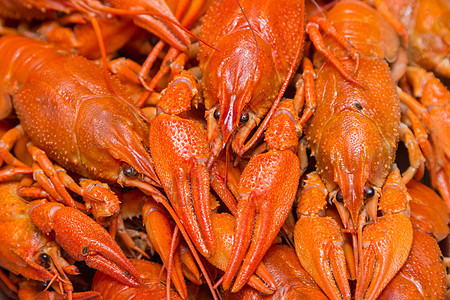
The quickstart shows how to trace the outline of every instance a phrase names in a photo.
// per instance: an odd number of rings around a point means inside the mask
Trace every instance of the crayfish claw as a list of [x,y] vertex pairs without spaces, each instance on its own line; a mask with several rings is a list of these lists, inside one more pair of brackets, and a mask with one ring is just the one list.
[[351,299],[350,287],[348,283],[349,275],[343,247],[344,242],[342,234],[336,221],[330,217],[322,217],[314,216],[302,216],[295,226],[295,234],[294,238],[297,255],[302,265],[330,299]]
[[[232,215],[225,213],[220,214],[214,213],[212,215],[213,230],[214,229],[215,244],[222,251],[216,251],[212,256],[207,259],[211,264],[220,269],[225,271],[230,261],[232,251],[236,220]],[[267,294],[272,294],[276,289],[273,277],[272,276],[261,262],[257,267],[255,273],[251,275],[248,281],[248,285],[262,293]],[[223,277],[217,284],[218,285],[221,281],[223,286]]]
[[[153,246],[163,262],[166,266],[169,265],[171,250],[171,242],[174,234],[169,219],[165,213],[165,211],[161,205],[155,202],[152,198],[148,197],[142,208],[142,213],[147,234]],[[185,300],[187,296],[187,289],[183,274],[181,262],[179,253],[175,251],[172,258],[173,260],[171,274],[170,273],[172,282],[179,294]],[[175,248],[178,249],[178,247],[175,243]]]
[[150,151],[155,163],[156,171],[173,208],[199,251],[206,257],[210,256],[215,250],[213,240],[211,221],[210,196],[209,197],[210,176],[206,164],[209,157],[209,150],[206,138],[206,133],[201,124],[195,121],[185,119],[172,115],[160,114],[150,123]]
[[363,247],[360,259],[359,268],[357,276],[356,299],[376,299],[383,289],[390,281],[405,262],[407,258],[412,244],[413,232],[411,223],[404,213],[398,214],[390,214],[383,217],[379,218],[377,222],[366,226],[363,231],[362,242]]
[[[199,203],[199,199],[192,195],[193,201],[193,206],[191,205],[190,194],[190,187],[194,185],[189,183],[192,177],[182,173],[175,177],[175,182],[177,198],[180,200],[178,211],[181,220],[185,226],[187,231],[195,244],[199,247],[198,250],[206,257],[210,256],[214,245],[213,243],[212,228],[209,215],[209,207],[205,208],[205,203]],[[206,205],[209,206],[209,198]],[[193,195],[194,191],[192,191]]]
[[[236,292],[240,290],[246,283],[248,279],[253,273],[256,268],[257,268],[265,253],[272,243],[271,239],[266,239],[272,227],[271,216],[271,212],[261,212],[256,219],[254,232],[253,239],[259,242],[251,243],[242,265],[241,269],[237,276],[234,284],[231,291]],[[273,288],[275,288],[275,284],[272,279],[271,281]],[[245,215],[246,218],[249,215]],[[270,280],[272,278],[269,276]]]
[[398,169],[395,166],[385,182],[379,202],[379,208],[385,215],[378,218],[376,222],[364,226],[360,237],[361,251],[357,279],[355,299],[376,299],[390,281],[404,264],[408,257],[413,241],[413,229],[412,224],[407,214],[409,215],[408,202],[410,198]]
[[71,207],[66,207],[58,203],[51,203],[40,201],[35,201],[31,203],[30,216],[33,223],[42,231],[47,234],[53,231],[57,243],[66,250],[67,253],[76,260],[84,260],[88,266],[113,274],[119,281],[132,286],[138,286],[140,283],[139,275],[134,267],[125,256],[121,249],[104,228],[89,217],[78,210]]
[[[234,277],[237,276],[231,292],[236,292],[244,286],[258,267],[264,255],[271,245],[286,219],[293,202],[298,185],[300,168],[298,157],[290,150],[279,151],[273,150],[266,153],[254,156],[244,170],[240,178],[239,189],[241,196],[237,209],[236,220],[236,228],[231,256],[224,276],[223,287],[226,291],[229,288]],[[269,283],[271,287],[275,288],[275,284],[272,279]],[[286,170],[289,170],[290,177],[287,181]]]
[[301,264],[328,297],[332,299],[351,299],[350,287],[348,281],[350,278],[349,267],[346,261],[346,254],[344,248],[345,242],[341,227],[333,216],[325,216],[325,211],[327,204],[326,200],[328,192],[323,182],[318,173],[314,172],[308,174],[303,187],[299,200],[297,211],[299,219],[295,226],[294,233],[295,249],[298,257]]
[[185,277],[189,279],[192,282],[198,285],[201,285],[202,283],[201,279],[201,275],[194,258],[192,254],[187,245],[183,242],[178,246],[180,246],[180,250],[179,254],[183,269],[183,273]]
[[109,259],[100,254],[94,254],[84,258],[87,265],[95,269],[100,270],[105,273],[114,275],[113,277],[122,282],[128,284],[132,286],[139,286],[140,282],[136,274],[129,273],[135,271],[133,270],[127,271],[128,267],[124,267],[122,271],[115,262],[113,262]]

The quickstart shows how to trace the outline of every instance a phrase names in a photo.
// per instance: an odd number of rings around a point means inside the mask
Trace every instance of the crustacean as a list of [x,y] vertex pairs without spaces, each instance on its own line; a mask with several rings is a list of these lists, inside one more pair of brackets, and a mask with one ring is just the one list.
[[[240,1],[240,6],[235,0],[216,2],[205,14],[199,36],[219,50],[218,51],[200,44],[198,55],[199,64],[202,74],[208,131],[208,142],[212,144],[212,158],[216,158],[225,145],[230,144],[239,157],[254,144],[268,122],[270,118],[265,120],[251,142],[244,145],[249,134],[272,108],[270,115],[275,112],[277,103],[281,99],[280,90],[284,81],[290,78],[293,71],[298,65],[303,48],[305,19],[304,1],[288,1],[280,5],[275,1]],[[290,25],[280,27],[275,25],[285,23]]]
[[433,71],[438,75],[450,78],[450,2],[446,0],[397,0],[395,1],[373,1],[378,2],[388,10],[405,26],[409,39],[409,44],[407,51],[410,65],[415,66],[419,66],[429,71]]
[[[348,80],[328,60],[319,55],[313,60],[318,73],[315,83],[317,99],[317,110],[305,129],[306,140],[316,160],[317,173],[311,173],[305,182],[298,210],[299,220],[296,225],[295,236],[296,251],[301,263],[331,299],[350,299],[353,293],[350,288],[349,279],[356,276],[356,287],[354,296],[358,299],[375,299],[406,260],[413,238],[412,226],[407,216],[408,195],[403,181],[408,182],[423,163],[423,158],[410,130],[400,122],[400,103],[391,70],[385,60],[392,61],[397,57],[397,50],[400,45],[396,32],[376,10],[359,1],[341,1],[329,11],[326,18],[315,17],[310,20],[326,31],[325,43],[346,69],[354,70],[353,77],[357,83]],[[409,149],[411,167],[401,177],[394,163],[396,149],[400,137]],[[345,230],[322,213],[328,201],[337,207]],[[343,234],[352,233],[354,264],[345,257]]]
[[[79,274],[78,268],[68,263],[62,256],[60,246],[73,258],[77,260],[85,260],[87,264],[95,268],[110,272],[121,282],[135,286],[139,285],[139,277],[134,267],[130,264],[120,248],[103,228],[93,220],[76,209],[68,207],[63,207],[59,204],[46,203],[40,200],[27,203],[16,194],[19,186],[19,181],[0,183],[1,211],[0,225],[4,234],[0,237],[1,243],[0,251],[1,255],[0,265],[13,273],[22,275],[27,278],[47,282],[54,281],[63,287],[64,292],[71,294],[74,288],[66,274],[75,275]],[[55,233],[55,242],[48,234],[52,229]],[[66,211],[68,219],[61,216],[61,211]],[[40,231],[37,226],[45,231]],[[52,206],[47,210],[48,205]]]
[[[6,82],[4,85],[13,97],[13,102],[17,113],[22,121],[22,125],[32,140],[50,156],[63,166],[84,176],[96,178],[106,182],[117,182],[127,185],[137,184],[141,188],[146,188],[155,191],[149,183],[154,183],[159,181],[154,173],[151,158],[142,141],[148,141],[147,129],[143,121],[136,112],[123,101],[112,94],[106,87],[101,71],[93,74],[92,69],[100,70],[98,66],[81,57],[73,55],[61,55],[49,45],[35,40],[16,36],[7,36],[2,38],[2,46],[16,44],[18,51],[31,51],[36,53],[36,49],[40,49],[39,54],[32,58],[38,57],[45,63],[40,65],[38,69],[44,72],[53,68],[49,65],[55,62],[54,66],[62,64],[66,66],[62,73],[52,72],[50,76],[41,76],[34,71],[24,78],[20,74],[21,70],[17,68],[11,79],[16,83]],[[84,94],[66,100],[57,93],[47,99],[61,103],[56,106],[59,116],[65,115],[70,118],[62,122],[56,121],[60,125],[79,124],[77,132],[82,135],[88,134],[81,139],[65,134],[66,130],[62,128],[58,139],[67,141],[56,145],[48,139],[39,136],[49,134],[54,138],[59,134],[54,125],[51,133],[35,123],[40,121],[49,122],[57,120],[53,116],[42,120],[41,116],[47,114],[42,111],[38,111],[30,91],[37,91],[40,79],[47,77],[50,86],[56,77],[77,74],[77,82]],[[60,183],[54,169],[50,166],[49,176],[54,181],[56,186]],[[78,118],[74,118],[75,114],[71,112],[77,105],[81,105],[76,110],[80,113]],[[120,85],[112,79],[116,91],[120,91]],[[105,127],[103,118],[109,118],[110,125]],[[83,75],[84,70],[91,70],[89,78]],[[105,134],[105,129],[110,128],[112,136]],[[38,158],[47,161],[38,150]],[[77,140],[84,141],[79,145],[73,144]],[[99,152],[93,149],[91,145],[96,145]],[[36,119],[30,116],[34,111]],[[33,109],[25,108],[29,104]],[[102,128],[95,129],[95,125]],[[46,106],[41,106],[44,111]],[[67,156],[72,152],[72,157]],[[119,134],[117,130],[123,130]],[[117,148],[121,144],[123,148]],[[9,88],[13,86],[18,89]],[[70,110],[62,113],[66,109]],[[59,64],[58,59],[62,60]]]
[[[16,137],[21,135],[25,131],[33,143],[29,148],[32,152],[34,160],[38,162],[56,190],[68,205],[77,205],[66,192],[56,170],[48,159],[47,155],[64,167],[85,177],[98,179],[105,182],[137,187],[153,195],[158,202],[163,201],[165,207],[177,222],[177,217],[163,195],[152,185],[159,186],[161,182],[154,172],[153,161],[147,149],[149,142],[148,129],[135,108],[129,105],[119,83],[112,78],[110,79],[118,96],[108,89],[100,67],[80,56],[64,54],[47,43],[19,36],[5,36],[0,39],[0,48],[6,51],[10,50],[14,53],[23,54],[23,59],[32,53],[34,58],[18,68],[11,65],[12,75],[3,74],[3,88],[12,96],[15,109],[21,123],[19,127],[12,129],[12,139],[3,140],[4,146],[2,152],[6,162],[18,166],[24,166],[17,160],[10,157],[8,152]],[[177,224],[191,249],[195,251],[186,234],[185,227],[189,233],[196,223],[186,219],[183,225]],[[47,94],[48,105],[40,101],[36,102],[32,92]],[[74,78],[71,82],[74,86],[65,85],[57,88],[47,88],[53,85],[63,84],[66,76]],[[195,236],[190,236],[198,246],[203,241]],[[38,122],[45,122],[49,130],[44,129]],[[55,117],[64,115],[68,118],[63,121]],[[178,202],[173,201],[172,205],[177,209]],[[54,143],[55,138],[65,142]],[[55,110],[45,111],[52,106]],[[37,103],[43,104],[39,109]],[[10,45],[16,45],[15,50]],[[48,80],[44,85],[42,80]],[[48,116],[42,119],[43,114]],[[45,181],[39,181],[44,185]]]
[[450,91],[431,73],[427,72],[423,69],[415,67],[408,67],[406,73],[406,77],[412,88],[413,97],[419,97],[418,101],[406,92],[402,91],[399,92],[400,98],[405,105],[409,108],[404,113],[409,120],[414,131],[426,160],[427,165],[430,172],[433,187],[437,189],[446,202],[448,207],[450,207],[450,120]]
[[[153,36],[135,25],[152,14],[163,23],[179,26],[156,11],[131,1],[62,1],[73,8],[55,9],[33,1],[29,9],[17,12],[18,21],[0,20],[0,30],[46,37],[50,44],[15,36],[0,37],[0,53],[7,63],[0,68],[1,95],[12,99],[19,119],[7,111],[8,119],[0,122],[10,129],[0,140],[0,181],[34,177],[37,183],[18,190],[19,196],[49,199],[28,204],[33,221],[48,234],[49,243],[70,249],[62,255],[69,265],[76,264],[82,274],[70,277],[74,290],[61,272],[47,292],[43,283],[8,275],[19,288],[19,297],[89,298],[101,293],[103,298],[217,298],[290,299],[298,297],[305,299],[389,299],[393,297],[444,299],[445,289],[445,267],[436,242],[448,236],[448,214],[443,200],[410,178],[423,176],[423,159],[408,126],[412,127],[425,157],[432,185],[446,198],[446,145],[446,95],[432,74],[416,68],[406,67],[398,34],[403,35],[406,52],[411,56],[412,34],[393,18],[387,20],[358,0],[319,4],[332,9],[327,17],[332,26],[316,14],[305,27],[303,1],[290,1],[283,6],[273,1],[238,1],[217,1],[199,23],[193,23],[213,1],[171,1],[167,5],[181,24],[204,39],[196,62],[188,40],[179,40],[181,48],[165,40],[173,34]],[[100,267],[92,283],[93,270],[69,257],[82,259],[95,268],[95,245],[83,246],[90,233],[83,230],[68,232],[63,228],[71,216],[93,226],[109,226],[109,233],[126,255],[143,259],[130,261],[139,274],[132,277],[142,284],[127,282],[127,270],[108,277],[108,269]],[[305,29],[318,49],[313,64],[304,59],[302,74],[295,75],[295,88],[288,84],[302,56]],[[115,76],[71,52],[97,59],[105,48],[109,58],[123,56],[107,67]],[[408,147],[410,160],[406,167],[397,161],[403,176],[394,164],[399,139]],[[106,46],[99,49],[95,23],[99,23]],[[381,0],[373,3],[385,17],[389,15]],[[97,238],[110,240],[105,230],[93,233]],[[137,29],[143,40],[127,40]],[[146,44],[135,53],[129,51],[145,40]],[[315,160],[310,157],[305,145],[309,145]],[[131,77],[131,91],[124,85]],[[11,185],[10,192],[15,194],[18,186]],[[318,30],[326,32],[323,42]],[[91,288],[97,292],[77,293]],[[304,130],[307,137],[299,141]]]

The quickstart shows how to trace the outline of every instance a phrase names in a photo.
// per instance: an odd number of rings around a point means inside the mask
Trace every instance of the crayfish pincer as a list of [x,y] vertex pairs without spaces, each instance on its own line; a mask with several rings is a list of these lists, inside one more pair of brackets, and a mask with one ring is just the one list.
[[[73,292],[73,287],[65,273],[73,275],[78,274],[78,268],[69,264],[60,254],[60,249],[56,243],[52,241],[44,234],[35,227],[30,218],[28,212],[30,206],[19,197],[16,192],[20,182],[10,182],[0,183],[0,230],[2,233],[0,236],[0,266],[16,274],[19,274],[27,278],[40,281],[47,282],[55,278],[57,283],[64,282],[64,291],[69,294]],[[14,286],[10,288],[17,293],[17,287]]]
[[[239,197],[236,212],[236,226],[232,250],[223,281],[223,287],[226,291],[230,286],[233,293],[242,288],[257,269],[259,264],[273,242],[286,219],[293,204],[301,173],[299,159],[295,153],[297,152],[299,119],[292,100],[288,99],[281,102],[275,115],[270,122],[265,135],[267,152],[253,156],[245,168],[240,178],[239,185]],[[231,285],[235,277],[235,283]]]
[[162,96],[158,104],[158,109],[161,113],[151,121],[149,137],[150,151],[155,162],[155,168],[162,185],[170,200],[173,207],[197,248],[204,256],[209,257],[215,250],[212,232],[209,191],[210,177],[206,164],[210,155],[206,137],[206,133],[201,124],[195,120],[182,118],[178,115],[190,109],[192,98],[198,97],[199,85],[193,75],[188,72],[181,72],[162,93]]
[[38,200],[30,203],[30,217],[34,224],[42,231],[47,234],[54,231],[55,241],[65,249],[70,256],[79,261],[83,260],[90,267],[112,274],[114,278],[126,284],[133,286],[139,286],[140,282],[140,278],[139,274],[123,253],[121,249],[105,229],[85,214],[75,208],[63,206],[62,204]]

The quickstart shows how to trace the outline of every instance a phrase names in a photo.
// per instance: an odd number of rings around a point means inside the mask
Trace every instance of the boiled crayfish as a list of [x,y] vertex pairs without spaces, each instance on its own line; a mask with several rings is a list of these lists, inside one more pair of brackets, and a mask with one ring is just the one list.
[[[397,34],[376,10],[359,1],[341,1],[328,13],[327,19],[313,18],[313,22],[325,30],[327,34],[324,39],[330,50],[347,70],[355,70],[353,76],[357,83],[350,81],[330,62],[319,55],[315,57],[314,62],[317,72],[315,87],[317,91],[317,110],[305,130],[307,142],[316,160],[317,173],[311,173],[305,183],[297,212],[300,219],[295,228],[295,241],[297,254],[302,264],[331,299],[350,299],[352,295],[348,280],[356,277],[355,299],[375,299],[406,260],[413,238],[412,225],[407,216],[409,198],[403,180],[408,181],[423,162],[415,141],[408,135],[409,129],[400,124],[400,103],[390,69],[384,59],[391,61],[396,58],[396,50],[400,45]],[[399,138],[411,141],[407,145],[411,146],[410,157],[416,157],[403,179],[394,165],[395,154]],[[345,230],[333,219],[324,215],[327,199],[337,207]],[[353,233],[353,252],[349,254],[342,232]],[[351,56],[356,53],[359,58],[355,62]],[[357,23],[365,24],[355,30]],[[354,256],[350,260],[345,256]]]
[[[116,243],[100,225],[76,209],[53,203],[45,203],[45,201],[35,201],[27,203],[17,195],[18,182],[8,182],[0,184],[1,209],[0,224],[2,230],[5,234],[0,237],[1,245],[0,250],[1,256],[0,265],[14,273],[33,279],[46,282],[53,281],[63,286],[63,290],[70,295],[73,291],[73,287],[66,274],[75,275],[79,274],[78,268],[68,263],[61,255],[60,246],[72,257],[78,260],[85,260],[89,266],[113,273],[117,279],[126,284],[135,286],[139,285],[139,276]],[[54,230],[56,242],[47,234]]]
[[[5,121],[10,129],[0,139],[0,181],[11,180],[0,184],[0,226],[9,232],[14,227],[19,235],[0,235],[0,265],[9,270],[8,285],[21,296],[31,292],[32,297],[87,298],[101,296],[109,299],[150,298],[187,299],[208,293],[203,283],[207,282],[213,298],[273,299],[389,299],[393,297],[444,299],[446,269],[437,243],[449,234],[449,216],[445,203],[432,191],[412,179],[423,176],[425,161],[434,188],[448,201],[450,187],[446,138],[448,90],[430,73],[416,67],[406,67],[406,53],[412,58],[418,41],[425,38],[419,30],[411,31],[410,23],[397,22],[382,0],[373,2],[377,9],[355,0],[327,4],[327,19],[314,15],[306,25],[307,4],[300,0],[290,0],[281,5],[275,1],[172,1],[155,8],[157,1],[0,1],[6,5],[0,9],[0,33],[10,31],[46,39],[59,45],[12,35],[0,37],[0,54],[5,62],[0,68],[0,87],[4,101],[0,113],[9,118],[12,105],[19,119]],[[395,164],[399,140],[407,146],[410,161],[403,175]],[[303,59],[303,73],[295,76],[295,88],[288,85],[307,49],[306,32],[318,51]],[[76,53],[98,59],[100,52],[105,64],[107,56],[129,55],[107,65],[112,73]],[[179,24],[190,28],[203,39],[195,62],[195,48]],[[86,274],[71,277],[84,269],[75,258],[98,270],[93,280]],[[429,69],[445,70],[446,58],[436,57]],[[421,23],[423,11],[416,11],[420,0],[408,2]],[[444,14],[434,12],[429,20],[445,20]],[[311,165],[306,145],[316,159],[315,171]],[[13,272],[41,282],[17,279]],[[78,294],[78,277],[82,288],[94,291]],[[18,177],[31,184],[19,188]],[[45,282],[55,291],[42,291]],[[126,255],[144,259],[127,260],[118,244]],[[29,203],[22,202],[21,198],[40,199]],[[209,8],[198,24],[195,20]],[[104,39],[108,45],[98,47]]]
[[[201,29],[201,37],[216,47],[219,51],[210,48],[203,45],[199,47],[198,59],[203,75],[203,80],[206,114],[208,125],[208,142],[213,143],[212,147],[213,157],[217,157],[220,150],[224,148],[226,144],[231,144],[236,153],[241,156],[250,146],[243,147],[245,142],[250,133],[271,109],[284,80],[288,77],[289,70],[298,66],[303,47],[305,19],[304,1],[288,1],[280,5],[275,1],[241,1],[242,10],[236,1],[229,0],[219,2],[212,6],[205,15]],[[289,26],[276,27],[279,22],[289,24]],[[275,104],[272,115],[277,108]]]

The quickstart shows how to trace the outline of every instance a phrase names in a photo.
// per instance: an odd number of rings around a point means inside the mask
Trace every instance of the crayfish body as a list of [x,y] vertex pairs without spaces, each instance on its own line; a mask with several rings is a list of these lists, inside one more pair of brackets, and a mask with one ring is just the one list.
[[124,169],[130,166],[144,177],[154,181],[158,180],[153,170],[151,158],[146,148],[148,144],[148,130],[144,121],[133,107],[126,102],[127,98],[118,82],[112,77],[111,82],[114,93],[108,89],[100,67],[80,56],[67,54],[43,42],[19,36],[5,36],[0,39],[0,51],[3,55],[16,57],[9,65],[1,70],[1,89],[11,96],[16,113],[27,134],[35,145],[46,153],[63,167],[76,172],[85,177],[94,178],[107,182],[117,182]]
[[[327,28],[324,40],[330,51],[346,70],[354,70],[351,80],[342,76],[342,72],[320,54],[315,56],[314,63],[317,70],[315,85],[317,91],[317,106],[315,114],[305,128],[306,139],[316,160],[317,173],[311,174],[305,182],[298,210],[299,220],[295,228],[297,253],[302,264],[331,299],[351,299],[351,291],[348,281],[353,275],[357,279],[355,294],[356,299],[375,299],[406,260],[413,238],[412,226],[408,217],[409,211],[408,205],[409,197],[399,172],[394,164],[397,145],[403,131],[400,122],[400,104],[391,70],[385,59],[395,59],[399,44],[397,34],[375,9],[359,1],[341,1],[329,12],[327,19],[314,19],[320,27]],[[337,206],[345,231],[336,222],[323,214],[327,199]],[[352,265],[346,258],[342,231],[351,233],[353,238],[353,255],[356,265]],[[354,44],[358,52],[354,52],[355,62],[343,47],[342,41],[348,42],[350,49]],[[365,24],[361,29],[356,30],[356,24]],[[337,40],[334,30],[343,36]],[[322,233],[311,237],[314,230]],[[336,29],[325,27],[326,22]],[[323,245],[314,248],[314,243]]]

